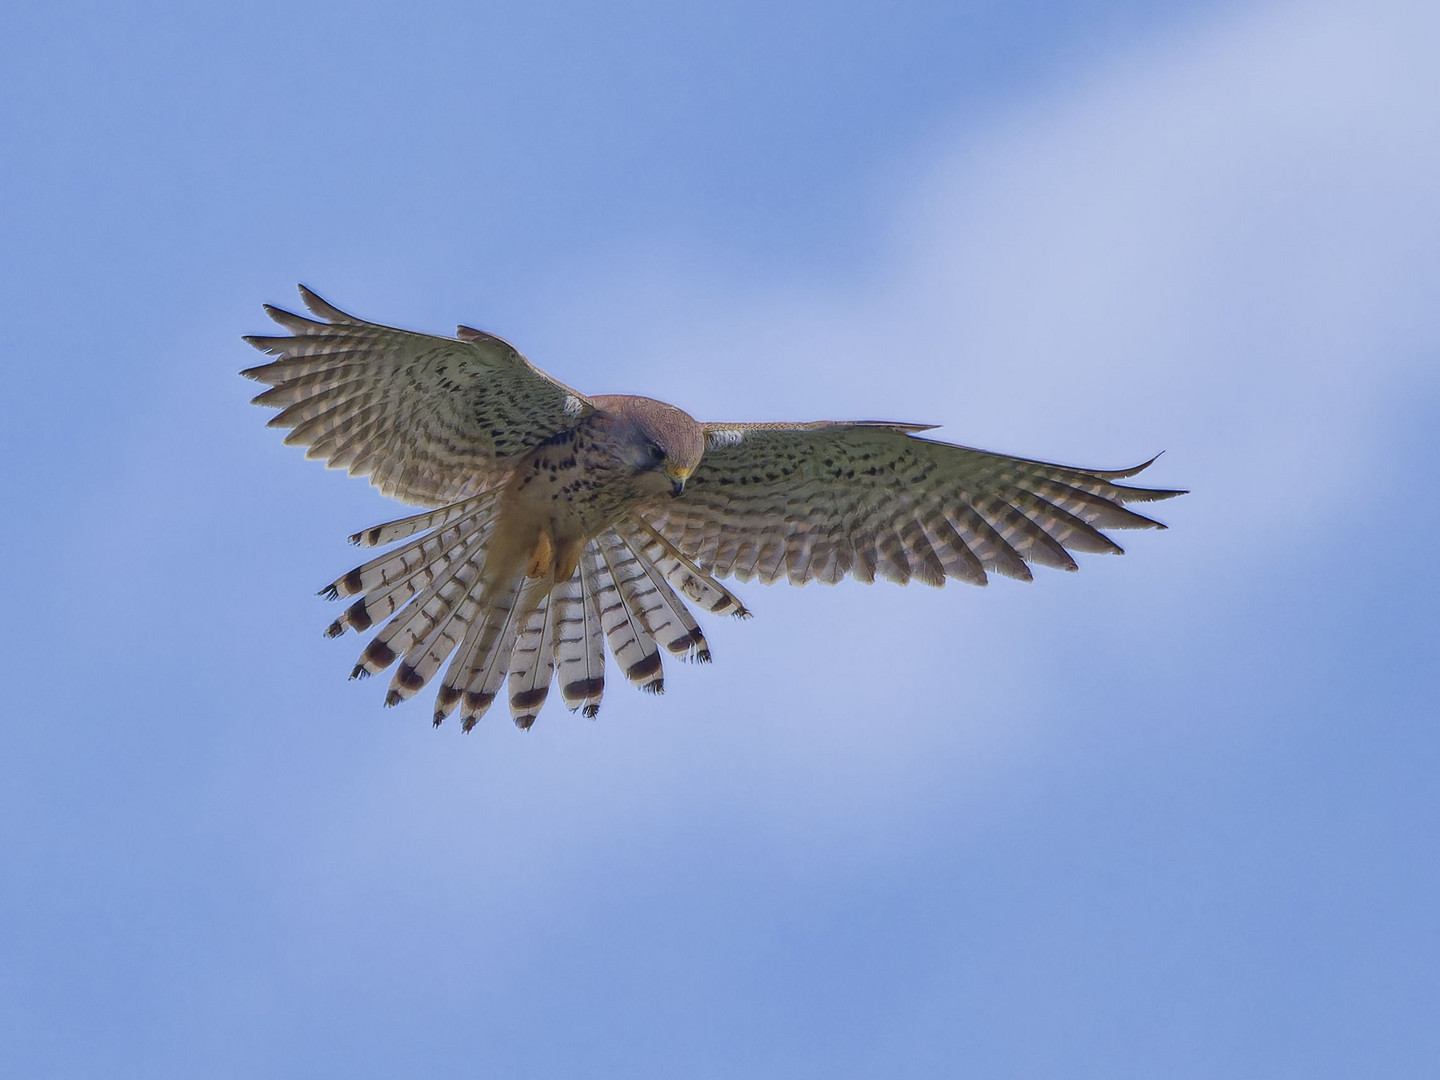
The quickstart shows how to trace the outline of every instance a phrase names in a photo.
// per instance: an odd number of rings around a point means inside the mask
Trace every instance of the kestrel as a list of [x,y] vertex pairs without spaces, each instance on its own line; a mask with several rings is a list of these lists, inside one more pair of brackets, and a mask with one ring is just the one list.
[[321,591],[327,598],[356,597],[326,631],[331,637],[385,623],[361,654],[352,679],[395,667],[385,704],[412,697],[445,667],[433,713],[436,726],[457,707],[468,732],[507,683],[515,724],[528,729],[557,679],[565,705],[594,717],[604,690],[605,644],[628,680],[653,693],[663,691],[661,650],[708,663],[710,651],[686,600],[712,613],[749,614],[721,579],[835,583],[842,579],[987,583],[987,570],[1030,581],[1029,563],[1076,570],[1070,551],[1122,553],[1099,529],[1165,528],[1122,504],[1166,499],[1184,492],[1120,485],[1152,462],[1121,471],[1097,471],[1016,458],[915,437],[931,426],[882,422],[700,423],[676,407],[641,396],[583,396],[540,371],[504,339],[461,325],[454,339],[391,328],[347,315],[302,286],[299,291],[314,319],[266,305],[265,310],[289,335],[245,338],[277,360],[242,372],[269,386],[253,403],[282,409],[269,424],[291,429],[284,442],[308,446],[308,456],[368,478],[382,493],[430,509],[353,535],[358,546],[399,545],[345,574]]

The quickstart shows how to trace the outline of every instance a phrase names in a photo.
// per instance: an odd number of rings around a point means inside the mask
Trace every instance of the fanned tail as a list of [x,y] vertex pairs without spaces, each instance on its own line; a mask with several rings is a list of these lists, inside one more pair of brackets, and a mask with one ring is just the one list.
[[351,678],[365,677],[395,666],[385,703],[392,706],[417,694],[444,668],[432,718],[437,725],[459,707],[463,729],[469,732],[490,707],[507,681],[511,716],[522,729],[533,725],[557,676],[565,705],[593,718],[603,697],[606,646],[628,679],[650,693],[664,692],[662,651],[708,663],[710,648],[686,598],[714,612],[748,615],[736,597],[641,521],[628,520],[588,541],[569,581],[526,577],[493,546],[495,495],[483,495],[356,534],[360,543],[406,542],[348,573],[321,592],[332,597],[359,596],[327,632],[333,636],[389,619],[362,652]]

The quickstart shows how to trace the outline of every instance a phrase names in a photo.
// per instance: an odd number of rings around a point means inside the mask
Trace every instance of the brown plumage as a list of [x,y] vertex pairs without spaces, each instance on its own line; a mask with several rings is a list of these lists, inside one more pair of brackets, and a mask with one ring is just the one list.
[[462,326],[454,339],[415,333],[358,320],[300,287],[314,319],[265,306],[288,334],[245,339],[278,359],[242,373],[271,386],[253,401],[282,410],[269,421],[330,466],[368,477],[385,494],[432,509],[352,535],[359,546],[399,544],[320,590],[330,599],[355,598],[326,631],[331,637],[384,624],[362,653],[352,678],[395,667],[385,704],[407,700],[441,673],[433,722],[458,710],[467,732],[507,685],[512,718],[524,729],[533,723],[556,680],[566,705],[594,716],[603,694],[606,644],[624,676],[645,690],[663,691],[662,650],[706,663],[710,649],[686,601],[713,613],[749,614],[718,578],[836,582],[847,576],[942,585],[949,578],[985,585],[989,571],[1030,580],[1032,563],[1076,570],[1070,551],[1121,552],[1101,530],[1164,526],[1123,506],[1184,493],[1118,484],[1149,465],[1107,473],[1003,456],[916,437],[924,426],[886,423],[701,424],[674,406],[637,396],[583,396],[539,371],[502,338]]

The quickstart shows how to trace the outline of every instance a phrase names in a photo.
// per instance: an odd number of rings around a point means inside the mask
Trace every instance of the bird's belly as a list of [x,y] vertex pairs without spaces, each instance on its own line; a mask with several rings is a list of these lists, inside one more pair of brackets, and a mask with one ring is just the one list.
[[548,468],[542,459],[534,468],[525,471],[515,480],[502,509],[501,529],[510,541],[506,546],[524,554],[525,571],[532,579],[551,574],[557,582],[567,580],[574,573],[582,548],[591,539],[621,519],[647,494],[635,485],[633,476],[611,474],[604,470],[563,470]]

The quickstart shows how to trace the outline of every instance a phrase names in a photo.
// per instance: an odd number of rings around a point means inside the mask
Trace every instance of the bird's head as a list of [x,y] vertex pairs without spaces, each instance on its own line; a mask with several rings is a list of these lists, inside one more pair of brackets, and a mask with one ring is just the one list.
[[705,448],[705,438],[702,426],[682,410],[662,402],[632,395],[591,399],[622,422],[617,449],[638,475],[652,478],[647,485],[675,496],[682,494],[685,483],[699,464]]

